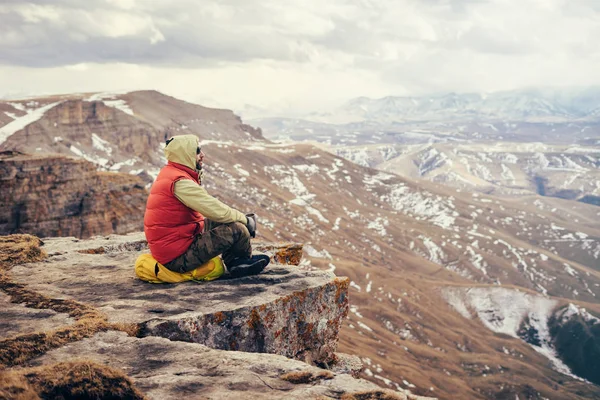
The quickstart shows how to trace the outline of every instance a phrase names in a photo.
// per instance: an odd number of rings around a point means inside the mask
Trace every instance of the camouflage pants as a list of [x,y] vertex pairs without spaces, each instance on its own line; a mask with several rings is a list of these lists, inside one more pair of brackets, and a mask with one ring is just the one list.
[[164,265],[168,269],[175,272],[182,273],[190,271],[198,267],[213,258],[221,254],[226,266],[235,258],[250,258],[252,251],[250,241],[250,235],[246,226],[240,222],[226,223],[219,223],[205,219],[204,232],[196,236],[194,240],[186,252]]

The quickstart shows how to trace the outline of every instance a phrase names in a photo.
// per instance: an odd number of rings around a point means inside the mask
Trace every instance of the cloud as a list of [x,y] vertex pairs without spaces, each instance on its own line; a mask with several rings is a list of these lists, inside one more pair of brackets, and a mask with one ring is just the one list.
[[[229,96],[239,102],[249,100],[266,104],[280,102],[282,97],[302,96],[301,104],[310,104],[310,97],[334,99],[343,95],[403,94],[436,91],[494,90],[545,84],[600,84],[600,49],[596,41],[600,34],[600,6],[597,0],[523,0],[519,1],[493,0],[301,0],[215,0],[193,1],[100,0],[93,2],[70,0],[3,0],[0,6],[0,64],[24,77],[38,75],[33,69],[40,69],[59,77],[61,70],[66,78],[75,71],[111,71],[116,74],[108,84],[126,86],[131,80],[142,86],[145,82],[127,75],[142,69],[154,78],[175,72],[187,76],[219,76],[223,81],[236,82],[237,91]],[[27,83],[0,79],[7,91],[22,92]],[[264,80],[249,83],[247,77]],[[40,87],[48,86],[48,82],[38,82]]]
[[16,2],[0,5],[1,34],[0,45],[0,63],[33,67],[50,67],[85,62],[124,62],[191,67],[210,65],[214,62],[237,62],[256,59],[289,60],[302,63],[310,58],[310,39],[334,28],[330,20],[311,12],[305,6],[289,9],[276,1],[265,7],[258,2],[227,1],[204,4],[189,1],[169,2],[140,2],[139,9],[134,1],[123,3],[107,0],[103,5],[92,2],[75,4],[70,1],[55,2],[51,5],[41,2],[37,4]]
[[85,62],[124,62],[191,67],[201,67],[212,62],[240,62],[257,59],[309,62],[314,55],[323,52],[341,52],[351,57],[401,57],[415,45],[424,52],[450,48],[465,49],[478,53],[499,53],[512,54],[542,52],[549,46],[560,52],[576,38],[591,45],[599,30],[597,19],[598,7],[595,2],[565,2],[558,0],[509,2],[498,0],[333,0],[325,3],[314,0],[294,0],[283,3],[275,0],[259,1],[255,0],[195,1],[190,0],[145,2],[132,0],[125,1],[79,2],[68,0],[27,2],[7,0],[0,7],[1,28],[0,61],[6,64],[43,67]]

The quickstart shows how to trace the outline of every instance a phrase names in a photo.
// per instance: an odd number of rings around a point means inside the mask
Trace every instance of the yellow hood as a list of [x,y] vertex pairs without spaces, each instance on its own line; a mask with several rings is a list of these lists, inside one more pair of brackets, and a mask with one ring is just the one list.
[[199,142],[198,138],[194,135],[182,135],[174,136],[167,146],[165,148],[165,155],[168,161],[184,165],[196,171],[196,152]]

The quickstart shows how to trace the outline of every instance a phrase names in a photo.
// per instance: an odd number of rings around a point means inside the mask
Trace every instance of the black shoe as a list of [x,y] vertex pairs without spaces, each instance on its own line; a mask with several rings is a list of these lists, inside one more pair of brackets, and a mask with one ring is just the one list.
[[237,278],[245,276],[256,275],[263,271],[264,268],[269,264],[270,260],[269,256],[263,255],[255,255],[248,259],[236,259],[231,263],[227,267],[231,278]]

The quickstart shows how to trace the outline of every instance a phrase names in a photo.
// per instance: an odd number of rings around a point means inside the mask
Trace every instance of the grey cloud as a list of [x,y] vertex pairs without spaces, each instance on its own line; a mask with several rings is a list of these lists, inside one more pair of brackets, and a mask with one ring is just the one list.
[[[52,4],[54,8],[62,13],[60,23],[44,18],[32,23],[14,9],[0,13],[0,35],[6,39],[0,39],[0,62],[11,65],[21,65],[35,67],[45,67],[87,62],[123,62],[166,65],[195,66],[209,65],[219,61],[239,62],[254,59],[288,60],[298,62],[306,61],[308,57],[293,44],[296,39],[277,32],[267,23],[268,13],[260,13],[258,7],[238,6],[233,20],[223,21],[193,8],[182,7],[182,2],[176,7],[154,9],[142,14],[130,12],[132,16],[147,18],[152,24],[152,28],[143,29],[136,33],[117,37],[89,32],[84,16],[94,19],[98,8],[83,9],[74,7],[74,2],[64,0]],[[128,13],[127,10],[110,8],[107,3],[102,12]],[[151,37],[159,32],[164,39],[151,44]],[[37,0],[37,5],[48,5],[45,1]],[[234,1],[220,3],[235,6]],[[12,2],[15,7],[23,3]],[[263,23],[266,29],[260,28]]]
[[[311,59],[310,48],[315,47],[324,52],[335,51],[358,56],[374,56],[383,42],[398,42],[419,40],[411,36],[410,30],[387,32],[387,27],[381,27],[379,20],[393,2],[370,0],[339,0],[338,5],[357,9],[356,14],[345,17],[332,14],[321,17],[317,11],[311,16],[327,20],[333,29],[318,35],[298,31],[280,20],[283,12],[294,13],[296,5],[290,3],[283,8],[282,4],[244,0],[225,0],[213,3],[191,1],[167,2],[140,2],[135,11],[118,8],[106,0],[101,4],[61,0],[52,2],[53,8],[63,14],[59,23],[44,18],[32,24],[14,10],[24,3],[14,0],[5,0],[14,9],[6,13],[0,13],[1,36],[17,38],[17,42],[12,45],[0,42],[0,62],[6,64],[45,67],[87,62],[123,62],[192,67],[211,65],[216,62],[238,62],[260,59],[306,62]],[[130,35],[111,38],[90,32],[83,17],[96,18],[99,11],[106,13],[128,13],[133,17],[146,17],[165,40],[152,44],[150,39],[154,33],[148,29]],[[39,6],[47,6],[50,2],[41,0],[27,2]]]
[[461,14],[465,12],[470,6],[488,3],[491,1],[489,0],[421,0],[422,3],[446,7],[453,11],[453,12]]
[[587,13],[591,12],[600,13],[600,3],[596,0],[580,0],[576,1],[568,1],[563,3],[562,6],[563,11],[568,13],[575,12]]
[[315,39],[315,43],[321,45],[326,48],[336,49],[344,52],[365,55],[372,55],[383,38],[371,31],[360,27],[354,22],[341,19],[333,19],[335,25],[335,29],[319,38]]
[[[380,54],[386,49],[397,47],[401,58],[405,47],[416,47],[422,58],[436,64],[437,55],[450,50],[466,50],[474,53],[511,56],[541,51],[528,35],[526,27],[519,32],[507,32],[488,26],[485,21],[471,19],[472,10],[495,4],[495,0],[406,0],[402,3],[396,0],[334,0],[327,3],[328,7],[340,7],[343,12],[326,8],[308,12],[309,0],[295,2],[239,0],[202,1],[184,0],[175,2],[163,1],[138,1],[135,8],[127,9],[127,1],[117,4],[113,1],[83,2],[76,0],[30,0],[26,4],[38,7],[50,7],[60,15],[60,20],[40,17],[34,22],[28,20],[18,11],[25,3],[20,0],[0,0],[0,64],[36,67],[49,67],[89,62],[98,63],[121,62],[165,66],[198,67],[212,66],[218,63],[240,63],[252,60],[275,60],[299,63],[310,62],[315,51],[330,57],[340,53],[353,61],[353,67],[382,71],[394,65],[393,59],[387,67]],[[112,21],[124,16],[135,19],[140,28],[114,38],[106,30]],[[572,14],[600,8],[596,0],[582,0],[568,7]],[[414,22],[412,16],[404,16],[403,4],[415,8]],[[396,11],[401,19],[386,18],[391,10]],[[298,13],[306,19],[295,24],[293,17]],[[573,46],[574,52],[582,53],[589,48]],[[511,15],[491,15],[490,18],[503,19]],[[435,33],[433,40],[424,33],[429,30]],[[311,30],[312,25],[323,28]],[[421,23],[416,29],[412,24]]]
[[526,54],[535,51],[528,38],[511,36],[506,32],[480,26],[474,26],[463,35],[457,43],[458,47],[468,48],[483,53],[505,54],[508,55],[513,54],[517,55],[522,54]]

